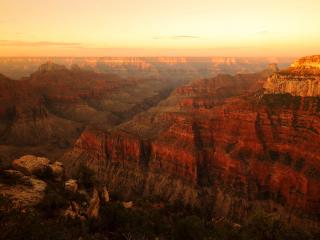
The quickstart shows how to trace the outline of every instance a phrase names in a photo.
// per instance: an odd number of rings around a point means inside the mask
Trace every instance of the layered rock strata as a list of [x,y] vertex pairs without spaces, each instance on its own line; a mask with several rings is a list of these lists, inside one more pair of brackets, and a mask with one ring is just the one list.
[[269,94],[263,92],[263,84],[272,72],[268,70],[260,73],[234,76],[220,75],[215,78],[198,80],[173,92],[169,98],[148,111],[137,115],[130,121],[119,126],[113,131],[96,133],[90,131],[80,137],[74,149],[61,160],[74,166],[85,164],[96,171],[98,179],[108,185],[108,190],[120,192],[126,196],[145,196],[156,195],[173,202],[178,201],[203,208],[215,216],[223,216],[239,221],[246,219],[250,213],[259,208],[278,213],[288,222],[309,227],[319,227],[320,206],[319,197],[320,182],[318,178],[320,171],[320,127],[319,122],[320,100],[316,97],[303,97],[286,94]]
[[294,96],[309,97],[316,97],[320,96],[320,56],[316,55],[316,56],[305,57],[300,59],[296,61],[287,69],[277,72],[270,77],[268,79],[264,86],[266,93],[275,94],[283,94],[287,93]]

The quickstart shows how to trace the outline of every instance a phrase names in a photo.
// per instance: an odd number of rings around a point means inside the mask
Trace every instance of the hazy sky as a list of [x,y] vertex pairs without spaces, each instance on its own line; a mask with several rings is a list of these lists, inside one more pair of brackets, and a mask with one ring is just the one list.
[[320,53],[320,0],[148,0],[57,0],[53,1],[35,0],[0,0],[0,56],[100,56],[104,55],[121,56],[179,55],[190,56],[206,56],[210,55],[233,56],[300,56]]

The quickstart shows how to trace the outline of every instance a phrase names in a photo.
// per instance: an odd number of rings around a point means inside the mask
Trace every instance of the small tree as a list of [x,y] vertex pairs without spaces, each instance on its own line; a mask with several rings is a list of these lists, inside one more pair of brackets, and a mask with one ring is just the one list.
[[173,239],[178,240],[183,240],[187,239],[194,240],[199,240],[204,239],[206,230],[203,221],[198,217],[194,215],[190,216],[188,216],[178,221],[174,227],[173,232]]
[[95,176],[95,172],[91,169],[84,165],[81,165],[79,169],[79,174],[78,179],[80,184],[81,184],[86,188],[88,189],[93,187],[96,181]]

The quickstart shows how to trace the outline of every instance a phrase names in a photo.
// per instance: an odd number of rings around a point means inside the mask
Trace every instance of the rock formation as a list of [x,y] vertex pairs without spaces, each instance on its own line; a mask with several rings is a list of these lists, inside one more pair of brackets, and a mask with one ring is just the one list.
[[100,199],[98,191],[94,187],[93,191],[92,196],[89,202],[89,206],[87,210],[87,216],[90,218],[98,218],[99,214],[100,204]]
[[37,205],[41,202],[45,195],[45,192],[47,185],[43,180],[40,180],[31,176],[27,176],[22,173],[18,171],[12,170],[6,170],[1,172],[0,187],[0,195],[9,199],[14,204],[12,205],[19,208],[23,208]]
[[18,170],[22,172],[27,175],[36,175],[39,173],[47,171],[50,169],[49,166],[49,159],[41,157],[39,157],[31,155],[25,155],[18,159],[14,160],[12,164],[14,169]]
[[[294,64],[287,70],[278,71],[276,65],[271,65],[267,70],[253,74],[239,74],[234,76],[222,74],[215,77],[195,80],[177,88],[162,102],[158,91],[151,99],[157,98],[154,104],[148,105],[150,95],[139,98],[141,91],[145,92],[150,89],[145,81],[112,81],[107,76],[83,71],[79,76],[78,69],[70,70],[63,68],[59,69],[39,71],[33,74],[28,81],[46,94],[44,107],[51,110],[48,113],[41,108],[41,116],[51,115],[70,121],[88,123],[90,117],[94,117],[94,124],[84,127],[72,148],[67,148],[62,156],[57,157],[65,166],[67,175],[71,176],[84,164],[95,172],[97,180],[111,192],[117,192],[127,199],[151,196],[158,196],[171,203],[179,202],[205,209],[211,215],[217,217],[221,216],[239,222],[247,218],[250,213],[259,208],[278,214],[289,223],[312,228],[320,228],[320,179],[320,123],[319,118],[320,100],[317,94],[318,65],[313,63],[317,57],[311,57]],[[2,113],[5,117],[1,126],[7,126],[3,139],[8,142],[17,122],[8,127],[8,122],[17,115],[4,107]],[[91,209],[87,214],[95,216],[98,211],[97,202],[100,197],[93,194]],[[88,105],[98,111],[103,109],[114,116],[106,118],[89,111]],[[71,84],[58,78],[56,72],[63,75]],[[72,87],[75,83],[85,88],[83,92],[79,86],[75,91]],[[98,126],[107,119],[108,127]],[[140,86],[138,92],[132,91],[132,86]],[[227,64],[233,64],[233,59],[229,59]],[[46,87],[50,83],[56,87]],[[164,59],[169,64],[175,63]],[[87,83],[87,78],[94,79]],[[117,96],[110,97],[116,92]],[[61,88],[65,94],[60,93]]]
[[106,187],[104,187],[102,193],[103,199],[105,203],[109,202],[110,200],[109,192],[108,191]]
[[49,165],[49,166],[51,169],[52,174],[54,178],[56,181],[60,181],[63,180],[65,174],[65,170],[63,164],[60,162],[54,162],[54,163]]
[[268,79],[264,86],[266,93],[275,94],[284,94],[288,93],[294,96],[309,97],[315,97],[320,96],[320,56],[311,56],[302,58],[294,62],[288,69],[277,72],[270,77]]
[[[51,217],[63,216],[69,218],[84,221],[90,218],[98,218],[101,205],[103,200],[106,205],[110,200],[107,188],[105,187],[99,191],[94,185],[92,189],[87,188],[82,183],[78,184],[78,180],[74,179],[70,179],[64,182],[64,176],[62,175],[64,167],[61,163],[57,162],[49,165],[49,159],[28,155],[14,161],[11,167],[19,170],[8,169],[0,171],[0,195],[1,205],[4,199],[9,200],[9,204],[4,209],[2,204],[0,208],[1,214],[7,214],[2,211],[10,211],[12,208],[23,213],[31,211],[39,211],[43,210]],[[43,168],[49,166],[53,168],[53,175],[41,175],[41,180],[33,174],[38,174]]]
[[80,137],[77,142],[86,143],[90,134],[92,146],[88,148],[89,144],[79,144],[62,159],[70,165],[85,164],[96,171],[99,180],[106,184],[110,190],[122,190],[123,196],[141,196],[156,195],[173,202],[178,201],[204,208],[215,216],[222,216],[239,221],[246,219],[249,213],[259,208],[280,214],[288,223],[311,227],[319,227],[320,204],[319,199],[320,182],[318,177],[320,170],[319,160],[320,152],[319,98],[294,96],[283,94],[271,94],[267,91],[264,95],[263,84],[276,68],[274,66],[270,69],[256,74],[233,75],[220,75],[214,78],[198,80],[177,89],[167,99],[148,111],[137,115],[131,120],[108,132],[101,132],[97,135],[92,131]]
[[78,191],[78,185],[77,180],[73,179],[70,179],[66,181],[65,184],[65,190],[69,192],[74,193]]
[[0,157],[9,165],[11,160],[25,154],[44,155],[51,159],[55,159],[63,154],[68,148],[72,147],[75,141],[86,127],[94,126],[100,129],[107,130],[141,112],[155,105],[169,94],[174,87],[183,83],[170,80],[121,78],[115,75],[98,73],[73,66],[69,68],[49,62],[42,65],[28,77],[18,81],[11,80],[2,75],[0,77],[0,89],[1,93],[0,104]]
[[25,155],[18,159],[15,159],[12,163],[12,168],[22,172],[26,175],[35,175],[39,177],[48,176],[53,176],[55,180],[59,181],[63,179],[64,175],[64,168],[62,163],[60,162],[55,162],[51,164],[49,160],[49,159],[43,157],[39,157],[32,155]]

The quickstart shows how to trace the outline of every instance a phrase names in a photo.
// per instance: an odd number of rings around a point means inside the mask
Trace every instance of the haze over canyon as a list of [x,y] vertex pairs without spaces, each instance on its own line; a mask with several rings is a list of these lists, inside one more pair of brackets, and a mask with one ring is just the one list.
[[[268,59],[220,58],[203,59],[193,58],[102,58],[62,58],[57,61],[67,63],[68,67],[54,63],[54,58],[42,64],[27,77],[27,73],[36,63],[49,60],[40,58],[1,59],[0,63],[13,65],[12,73],[19,73],[21,78],[17,81],[1,74],[0,83],[1,94],[0,121],[0,155],[3,169],[13,168],[26,174],[39,176],[43,164],[36,156],[49,158],[48,162],[62,165],[63,178],[76,178],[85,166],[95,177],[94,191],[100,191],[100,186],[104,186],[104,191],[132,201],[154,197],[160,198],[158,205],[163,202],[205,210],[211,218],[220,218],[242,224],[258,209],[277,215],[287,224],[312,231],[319,230],[320,162],[320,123],[319,119],[320,103],[320,56],[311,56],[299,59],[287,67],[281,69],[274,63],[268,63]],[[46,196],[45,189],[35,191],[24,187],[17,192],[16,187],[7,188],[5,180],[0,186],[0,191],[16,204],[30,207],[40,202]],[[6,175],[12,176],[12,170],[4,170]],[[50,167],[54,175],[57,167]],[[99,216],[99,207],[94,217]],[[278,64],[286,66],[286,61]],[[28,202],[30,198],[38,200]]]

